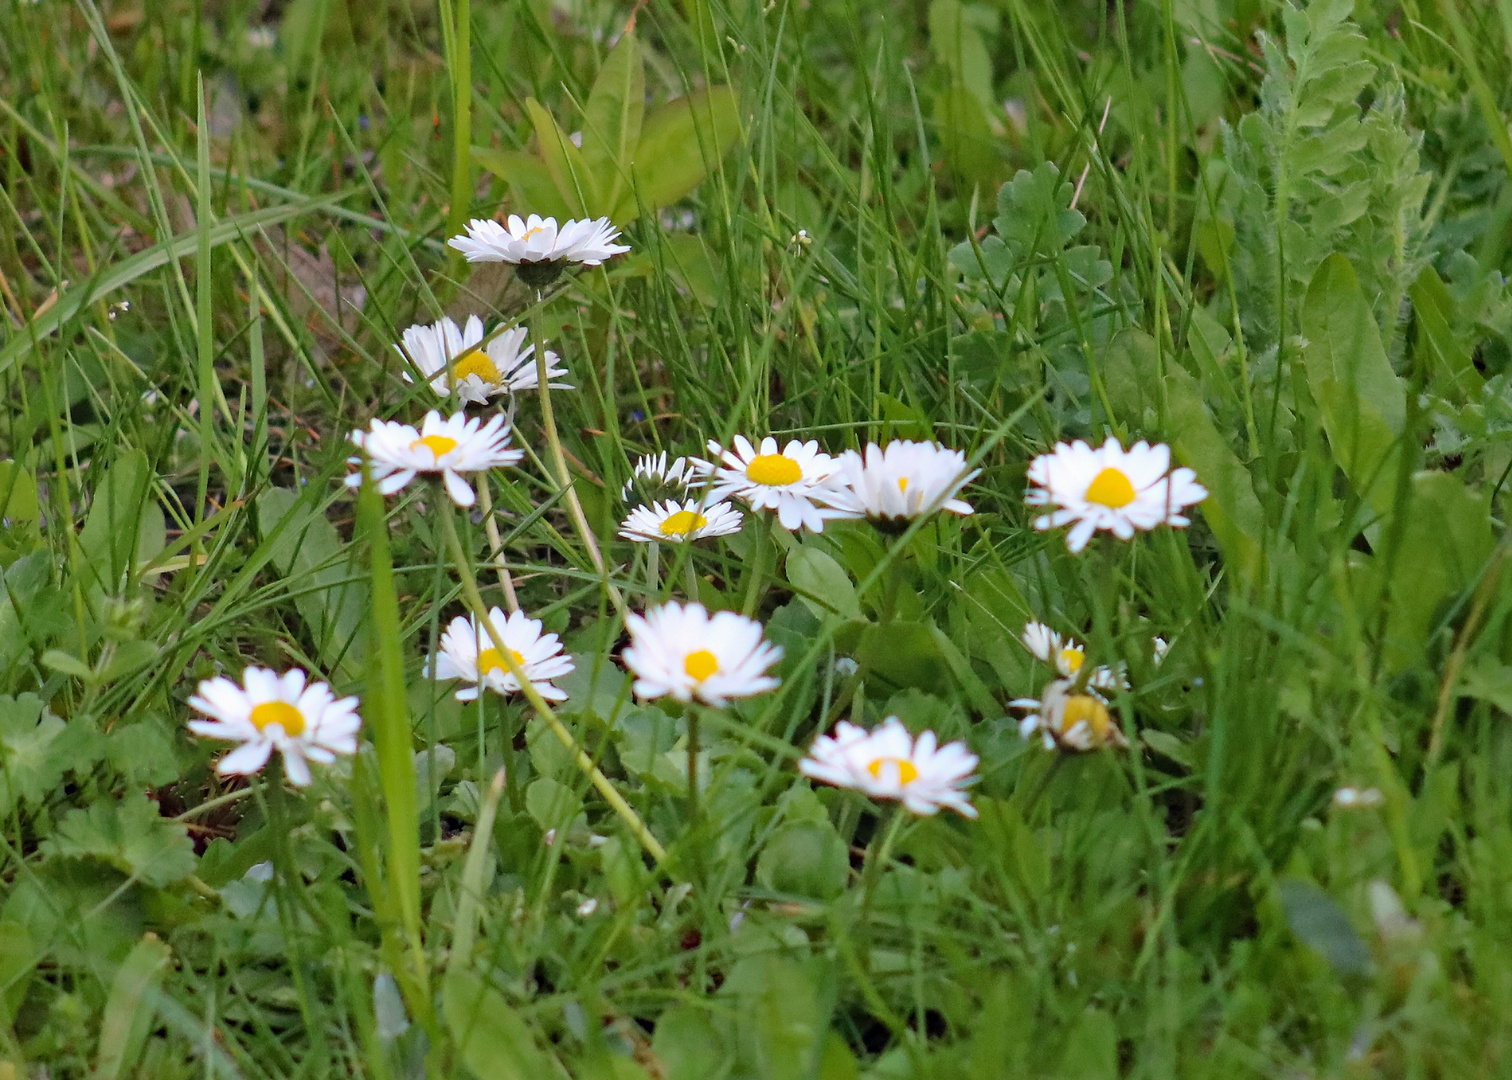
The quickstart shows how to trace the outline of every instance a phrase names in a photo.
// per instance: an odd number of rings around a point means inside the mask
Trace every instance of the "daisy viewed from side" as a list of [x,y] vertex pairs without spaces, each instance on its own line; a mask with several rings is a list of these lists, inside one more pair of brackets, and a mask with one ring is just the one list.
[[839,474],[851,499],[838,501],[836,505],[862,516],[883,532],[903,532],[913,520],[925,514],[942,511],[960,515],[973,514],[970,504],[953,496],[981,471],[969,469],[964,454],[932,443],[894,440],[884,448],[870,443],[863,452],[847,451],[839,457]]
[[[509,447],[510,429],[503,415],[496,415],[486,423],[459,412],[444,420],[436,410],[427,413],[419,430],[402,423],[373,419],[369,432],[353,431],[349,439],[366,455],[373,480],[384,495],[394,494],[408,484],[418,473],[438,474],[444,481],[447,492],[458,506],[471,507],[477,496],[463,475],[516,464],[523,456],[523,451]],[[351,457],[348,462],[360,468],[346,478],[346,485],[356,488],[361,484],[363,456]]]
[[1099,665],[1083,681],[1077,678],[1085,665],[1086,655],[1084,646],[1070,637],[1065,638],[1041,622],[1031,621],[1025,625],[1021,640],[1028,650],[1039,660],[1053,666],[1061,676],[1097,689],[1115,689],[1127,683],[1116,669]]
[[622,653],[623,662],[636,678],[633,691],[643,699],[670,696],[683,703],[695,700],[717,707],[724,707],[729,699],[752,696],[777,688],[779,681],[765,672],[783,656],[780,647],[764,641],[762,624],[731,611],[708,612],[701,604],[669,602],[642,615],[631,613],[625,621],[632,642]]
[[468,262],[505,262],[517,265],[522,279],[534,288],[540,288],[554,280],[569,262],[596,267],[613,256],[630,250],[629,246],[615,243],[619,233],[608,218],[569,220],[559,226],[555,218],[532,214],[523,220],[517,215],[510,215],[506,225],[490,219],[473,219],[466,225],[467,235],[452,237],[448,245],[462,253]]
[[1129,744],[1114,720],[1106,701],[1092,689],[1078,685],[1074,679],[1057,679],[1046,685],[1039,699],[1023,698],[1012,700],[1010,706],[1031,710],[1020,723],[1020,736],[1028,740],[1037,730],[1046,749],[1060,748],[1065,750],[1090,751],[1109,744],[1124,748]]
[[898,800],[914,814],[933,815],[946,806],[971,819],[978,815],[963,788],[973,782],[978,758],[960,741],[939,747],[934,732],[925,730],[915,741],[897,717],[890,717],[872,732],[842,720],[836,727],[834,735],[820,735],[798,767],[801,774],[831,785],[856,789],[873,798]]
[[642,542],[683,542],[739,533],[744,517],[726,501],[703,506],[696,498],[681,502],[668,500],[659,505],[637,506],[623,522],[619,534],[622,538]]
[[801,442],[793,439],[780,449],[776,439],[768,435],[757,448],[743,436],[736,436],[729,451],[712,441],[707,445],[716,459],[709,498],[717,501],[735,494],[755,510],[774,510],[782,527],[793,532],[803,526],[814,532],[822,532],[827,519],[858,516],[853,510],[842,508],[847,497],[838,478],[839,461],[818,449],[818,441]]
[[1057,444],[1052,453],[1036,457],[1027,470],[1031,488],[1026,494],[1026,504],[1056,508],[1035,520],[1035,529],[1046,530],[1074,523],[1066,539],[1071,552],[1080,552],[1097,530],[1111,531],[1122,540],[1130,539],[1136,530],[1149,531],[1162,524],[1181,527],[1191,523],[1180,511],[1208,497],[1192,469],[1182,467],[1172,471],[1169,446],[1140,441],[1126,452],[1116,438],[1111,436],[1096,450],[1083,441]]
[[[485,342],[482,321],[474,314],[461,329],[450,317],[430,325],[416,324],[405,330],[401,344],[394,347],[409,358],[437,395],[445,397],[455,392],[460,403],[485,403],[489,397],[537,388],[538,375],[533,346],[526,344],[527,330],[520,326],[498,331]],[[567,375],[566,369],[554,366],[560,360],[556,353],[547,350],[548,378],[554,380]],[[572,389],[568,384],[552,381],[552,388]],[[402,373],[406,381],[412,381],[408,371]]]
[[217,762],[218,775],[252,775],[263,768],[274,750],[280,751],[288,781],[299,787],[311,783],[309,763],[330,764],[337,755],[353,755],[357,749],[357,734],[361,726],[357,697],[337,699],[326,682],[309,682],[305,672],[296,668],[282,674],[256,666],[245,669],[242,685],[222,676],[202,681],[188,704],[211,719],[189,721],[190,730],[203,737],[242,743]]
[[[457,616],[442,634],[439,652],[427,667],[426,675],[439,680],[460,679],[464,684],[454,695],[458,701],[474,701],[483,687],[502,695],[520,692],[521,684],[493,643],[491,637],[475,618]],[[550,681],[572,672],[575,666],[571,657],[563,654],[563,646],[556,633],[542,634],[542,621],[528,617],[520,610],[507,615],[495,606],[489,612],[488,618],[518,668],[542,698],[552,701],[566,700],[567,694]]]

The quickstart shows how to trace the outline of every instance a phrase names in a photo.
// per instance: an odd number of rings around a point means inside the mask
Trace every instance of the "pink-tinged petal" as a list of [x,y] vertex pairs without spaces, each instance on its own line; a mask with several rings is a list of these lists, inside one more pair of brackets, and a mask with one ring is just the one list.
[[265,766],[273,748],[272,742],[266,739],[258,739],[235,749],[220,759],[215,769],[219,775],[253,775]]
[[297,744],[288,744],[282,748],[282,754],[286,776],[291,783],[298,787],[304,787],[309,785],[312,779],[309,767],[301,747]]

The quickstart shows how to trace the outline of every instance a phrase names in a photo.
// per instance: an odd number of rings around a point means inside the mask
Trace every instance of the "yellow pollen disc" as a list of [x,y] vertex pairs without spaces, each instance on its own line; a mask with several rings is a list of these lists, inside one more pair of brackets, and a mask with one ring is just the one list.
[[906,786],[916,780],[919,775],[917,767],[908,759],[893,757],[882,757],[868,763],[867,770],[874,778],[880,779],[883,766],[888,763],[895,764],[898,769],[900,786]]
[[486,353],[479,349],[474,349],[457,358],[453,367],[454,377],[459,382],[470,376],[476,376],[486,384],[495,385],[501,381],[501,373]]
[[[499,652],[493,648],[489,648],[480,654],[478,661],[480,677],[485,676],[494,670],[501,670],[508,674],[510,669]],[[508,650],[516,666],[523,670],[525,662],[523,655],[516,650]]]
[[458,446],[457,440],[444,436],[432,434],[418,439],[410,444],[410,449],[414,450],[418,447],[423,446],[430,450],[434,458],[438,459]]
[[1100,744],[1106,737],[1111,724],[1111,717],[1108,709],[1101,701],[1090,695],[1075,695],[1066,700],[1060,727],[1061,734],[1068,732],[1080,722],[1086,721],[1093,732],[1095,742]]
[[670,515],[659,524],[659,531],[666,536],[685,536],[708,525],[708,519],[695,511],[681,510]]
[[293,705],[280,701],[260,703],[251,710],[250,720],[260,733],[273,724],[279,724],[290,738],[301,736],[305,725],[302,713]]
[[1061,653],[1061,658],[1069,673],[1074,674],[1079,671],[1085,660],[1084,650],[1073,648],[1064,648]]
[[1131,482],[1125,474],[1117,469],[1108,466],[1098,474],[1087,490],[1085,497],[1087,501],[1117,509],[1126,506],[1136,498],[1136,492]]
[[771,454],[756,456],[746,468],[747,477],[756,483],[769,486],[786,486],[801,480],[803,475],[801,467],[796,461],[781,454]]
[[687,674],[698,682],[702,682],[716,672],[718,668],[718,661],[714,654],[707,650],[699,650],[689,654],[685,659],[684,667]]

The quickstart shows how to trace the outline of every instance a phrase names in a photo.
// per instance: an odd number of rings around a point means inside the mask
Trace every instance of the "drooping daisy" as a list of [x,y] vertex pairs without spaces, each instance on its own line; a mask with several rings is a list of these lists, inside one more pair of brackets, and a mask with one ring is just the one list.
[[1073,679],[1057,679],[1046,685],[1039,699],[1023,698],[1012,700],[1010,706],[1032,710],[1020,723],[1020,735],[1027,740],[1038,730],[1047,749],[1061,748],[1066,750],[1091,751],[1108,744],[1124,747],[1129,744],[1114,720],[1107,702],[1091,688],[1078,685]]
[[613,256],[631,250],[627,245],[614,243],[620,234],[608,218],[569,220],[559,226],[555,218],[532,214],[524,221],[517,215],[509,215],[507,227],[491,219],[475,219],[466,224],[467,235],[453,237],[448,242],[449,246],[463,253],[468,262],[505,262],[516,264],[522,279],[532,287],[540,288],[554,280],[570,261],[596,267]]
[[832,785],[860,790],[869,797],[898,800],[914,814],[933,815],[946,806],[971,819],[978,813],[963,789],[974,780],[973,773],[979,759],[960,741],[938,747],[935,733],[925,730],[915,741],[897,717],[890,717],[873,732],[841,720],[833,736],[820,735],[798,768],[803,775]]
[[699,458],[678,456],[669,463],[667,452],[658,454],[642,455],[633,468],[632,477],[623,485],[622,498],[635,505],[648,505],[666,499],[684,499],[691,489],[706,482],[713,465]]
[[[476,315],[470,316],[462,329],[450,317],[429,325],[415,324],[403,332],[402,345],[394,346],[411,360],[437,394],[444,397],[455,391],[460,403],[485,403],[489,397],[537,388],[539,380],[533,345],[525,344],[528,333],[525,327],[504,328],[484,342],[483,323]],[[548,349],[548,378],[552,380],[566,376],[566,369],[554,366],[560,358]],[[551,381],[552,388],[571,389],[568,384]],[[406,381],[412,381],[409,372],[402,373]]]
[[[520,683],[488,633],[475,618],[457,616],[441,636],[440,651],[427,666],[427,675],[438,680],[458,679],[466,683],[454,695],[458,701],[475,701],[482,686],[502,695],[520,692]],[[565,700],[568,695],[550,681],[574,671],[575,665],[571,657],[562,654],[563,646],[556,633],[542,634],[542,622],[517,610],[507,616],[499,607],[489,610],[489,620],[517,666],[541,697],[553,701]]]
[[744,517],[726,501],[703,506],[697,498],[680,502],[668,500],[659,505],[636,507],[623,522],[619,535],[626,539],[642,542],[682,542],[733,534],[740,531]]
[[1027,472],[1033,488],[1025,494],[1027,505],[1057,507],[1034,521],[1035,529],[1046,530],[1075,522],[1066,539],[1071,552],[1080,552],[1096,530],[1112,531],[1119,539],[1129,540],[1136,530],[1150,531],[1162,523],[1182,528],[1191,522],[1180,511],[1206,498],[1208,493],[1190,468],[1170,469],[1170,448],[1162,443],[1152,446],[1141,440],[1125,452],[1113,435],[1097,450],[1082,441],[1057,444],[1052,453],[1035,458]]
[[709,498],[719,501],[733,494],[744,500],[754,510],[774,510],[782,527],[793,532],[803,526],[814,532],[822,532],[826,520],[858,516],[853,509],[848,509],[837,460],[819,450],[817,441],[801,442],[793,439],[780,449],[775,438],[767,436],[757,449],[743,436],[736,436],[731,450],[723,450],[717,442],[709,441],[709,451],[717,457]]
[[1084,646],[1070,638],[1065,638],[1042,623],[1031,621],[1025,626],[1021,639],[1028,650],[1040,661],[1053,665],[1061,676],[1095,689],[1113,689],[1127,685],[1127,681],[1117,669],[1100,665],[1092,670],[1083,681],[1078,678],[1085,664],[1086,654]]
[[[471,507],[477,496],[461,475],[515,464],[524,456],[521,450],[509,448],[510,428],[503,415],[496,415],[486,423],[459,412],[444,421],[436,410],[427,413],[419,430],[401,423],[374,419],[368,432],[353,431],[349,439],[368,456],[370,472],[381,493],[388,495],[399,491],[419,473],[440,474],[453,501],[461,507]],[[347,486],[360,487],[362,456],[355,456],[347,460],[360,469],[346,478]]]
[[928,513],[944,511],[965,516],[974,512],[970,504],[953,496],[981,471],[968,469],[965,454],[932,443],[895,440],[884,448],[870,443],[863,453],[848,450],[838,458],[840,475],[850,499],[835,503],[839,507],[851,510],[885,532],[903,532],[914,519]]
[[296,668],[280,675],[269,668],[249,667],[244,672],[242,686],[223,676],[201,681],[188,705],[213,719],[189,721],[189,729],[199,736],[242,743],[216,763],[220,775],[251,775],[263,768],[275,748],[282,755],[286,777],[296,786],[307,786],[311,780],[309,761],[329,765],[337,755],[353,755],[357,749],[357,734],[361,725],[356,696],[337,700],[326,682],[307,682],[306,672]]
[[765,672],[782,657],[782,648],[764,641],[762,624],[731,611],[708,612],[701,604],[669,602],[642,615],[631,613],[625,621],[632,642],[621,655],[626,666],[637,678],[633,688],[638,696],[648,699],[670,695],[680,702],[695,700],[721,708],[729,699],[756,695],[778,687],[780,681]]

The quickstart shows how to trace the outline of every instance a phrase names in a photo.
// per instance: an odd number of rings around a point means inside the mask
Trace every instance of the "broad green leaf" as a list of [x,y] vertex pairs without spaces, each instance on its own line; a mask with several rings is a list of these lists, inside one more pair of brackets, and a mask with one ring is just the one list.
[[544,777],[531,781],[526,790],[526,809],[543,831],[562,830],[570,826],[582,808],[582,800],[572,788],[556,780]]
[[861,609],[854,585],[845,571],[833,557],[814,547],[799,544],[789,552],[786,562],[786,575],[788,580],[800,593],[800,597],[821,619],[827,611],[852,620],[861,618]]
[[139,449],[132,449],[118,455],[93,494],[90,509],[79,537],[80,548],[91,573],[104,591],[112,594],[118,591],[126,574],[136,566],[153,559],[164,548],[166,535],[164,515],[154,493],[155,476],[145,453]]
[[607,206],[615,206],[627,182],[629,167],[641,133],[645,103],[644,67],[638,42],[633,33],[624,33],[607,57],[591,90],[585,109],[582,143],[583,157]]
[[1119,1075],[1118,1054],[1118,1031],[1113,1019],[1105,1010],[1088,1007],[1070,1028],[1064,1052],[1055,1075],[1058,1080],[1117,1080]]
[[1392,654],[1401,662],[1409,660],[1429,637],[1445,601],[1474,586],[1494,546],[1489,505],[1485,496],[1468,489],[1457,476],[1444,472],[1424,471],[1412,477],[1411,500],[1405,508],[1400,544],[1395,553],[1390,584],[1391,609],[1386,626]]
[[730,1070],[729,1052],[717,1028],[705,1010],[689,1005],[677,1005],[667,1010],[657,1018],[652,1047],[665,1072],[666,1080],[718,1080]]
[[537,1047],[528,1027],[506,1000],[477,974],[458,965],[450,966],[443,984],[442,1010],[444,1021],[462,1062],[477,1080],[539,1080],[556,1074]]
[[804,1080],[813,1075],[824,1046],[827,1026],[813,979],[803,966],[768,953],[746,957],[736,963],[720,993],[732,995],[738,1002],[736,1020],[740,1036],[739,1052],[749,1075],[769,1080]]
[[1337,975],[1360,977],[1368,975],[1372,967],[1371,956],[1348,919],[1329,895],[1312,882],[1298,879],[1280,881],[1276,886],[1277,896],[1289,926],[1298,939],[1322,956]]
[[774,891],[829,901],[844,892],[849,874],[849,857],[847,845],[829,822],[795,821],[781,826],[766,843],[758,860],[755,879],[762,885]]
[[156,805],[143,794],[131,793],[116,801],[97,801],[87,808],[71,810],[62,820],[52,835],[42,842],[41,848],[48,856],[97,859],[152,886],[162,887],[183,879],[194,872],[196,861],[192,843],[183,825],[160,816]]
[[964,5],[958,0],[932,0],[927,14],[931,49],[936,61],[950,69],[953,81],[968,90],[983,110],[995,107],[991,60],[980,31],[967,19]]
[[64,721],[44,710],[43,700],[35,694],[23,694],[18,697],[0,696],[0,799],[0,812],[9,815],[18,801],[36,804],[47,798],[60,784],[67,763],[59,760],[53,751],[54,741],[66,730]]
[[738,99],[732,89],[723,85],[663,104],[646,117],[631,166],[632,189],[623,193],[609,215],[618,226],[634,220],[642,205],[655,210],[677,201],[693,190],[741,137]]
[[510,185],[513,202],[517,211],[555,217],[560,220],[572,217],[573,213],[567,200],[563,197],[545,164],[537,157],[519,151],[505,151],[488,147],[472,146],[470,150],[473,161],[505,181]]
[[595,180],[580,150],[561,129],[549,112],[533,98],[527,98],[526,108],[534,126],[542,157],[546,168],[573,217],[597,217],[603,214],[602,203]]
[[1074,186],[1061,178],[1058,168],[1053,162],[1045,161],[1032,172],[1021,170],[998,192],[998,214],[993,223],[996,233],[1021,261],[1036,255],[1052,255],[1061,251],[1086,224],[1085,216],[1071,207],[1074,194]]
[[967,185],[983,185],[989,189],[1003,175],[1000,143],[994,136],[980,101],[963,83],[953,82],[935,97],[933,116],[937,138],[945,161],[952,171]]
[[1430,375],[1432,393],[1458,403],[1479,400],[1485,382],[1475,367],[1467,344],[1457,340],[1451,328],[1455,304],[1446,287],[1432,266],[1425,268],[1409,290],[1417,325],[1416,351],[1419,362]]
[[116,972],[101,1021],[93,1080],[115,1080],[132,1067],[140,1053],[153,1021],[156,1011],[152,1000],[172,957],[171,949],[154,934],[148,933],[131,951]]
[[40,523],[40,509],[35,478],[29,470],[11,461],[0,461],[0,566],[8,566],[17,558],[41,546]]
[[23,1002],[30,982],[30,974],[42,956],[36,949],[26,927],[18,921],[0,921],[0,1025],[8,1026],[12,1023],[15,1012]]

